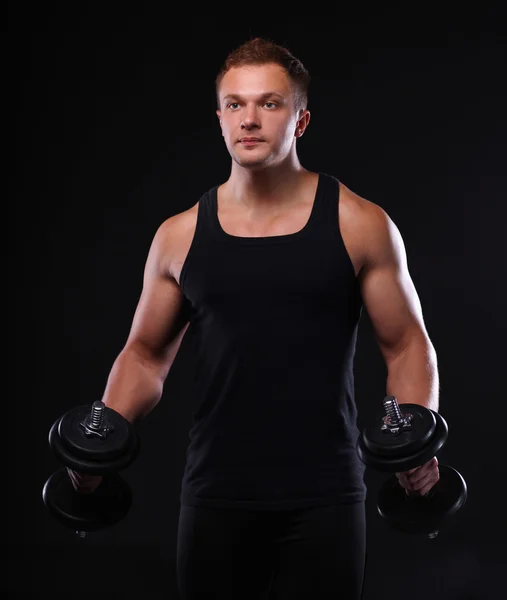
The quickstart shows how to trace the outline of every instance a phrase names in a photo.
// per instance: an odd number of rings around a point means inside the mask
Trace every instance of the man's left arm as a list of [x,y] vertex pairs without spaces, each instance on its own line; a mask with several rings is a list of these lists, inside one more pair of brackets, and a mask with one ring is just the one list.
[[400,403],[415,403],[437,411],[439,406],[439,379],[436,353],[426,329],[420,301],[408,269],[406,252],[400,232],[388,215],[379,206],[371,205],[365,239],[365,262],[358,276],[364,305],[371,320],[376,339],[386,364],[388,374],[386,390],[387,395],[394,395]]
[[[438,412],[439,402],[439,379],[436,353],[425,326],[420,301],[408,269],[405,247],[399,230],[385,212],[376,205],[372,205],[365,233],[365,262],[358,276],[364,305],[371,320],[376,338],[387,367],[388,372],[386,394],[395,396],[399,404],[412,403],[421,405]],[[438,460],[434,456],[429,462],[414,469],[395,474],[407,494],[426,495],[439,480]]]

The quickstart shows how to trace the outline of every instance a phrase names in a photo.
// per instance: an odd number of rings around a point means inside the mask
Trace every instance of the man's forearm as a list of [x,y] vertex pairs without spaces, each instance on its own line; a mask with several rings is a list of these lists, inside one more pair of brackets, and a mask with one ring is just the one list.
[[110,372],[102,400],[107,406],[117,411],[132,423],[148,414],[158,403],[162,394],[164,382],[167,372],[167,367],[144,358],[133,349],[127,348],[122,351],[115,361]]
[[419,404],[438,412],[439,404],[439,378],[436,353],[431,343],[427,340],[416,338],[399,355],[389,361],[387,368],[388,372],[386,393],[396,397],[399,404],[406,403]]

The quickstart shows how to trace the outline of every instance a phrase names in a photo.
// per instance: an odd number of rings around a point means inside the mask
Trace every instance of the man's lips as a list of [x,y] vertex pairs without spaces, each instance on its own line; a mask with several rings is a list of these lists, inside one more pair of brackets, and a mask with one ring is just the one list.
[[244,138],[239,139],[240,143],[249,145],[251,144],[255,144],[264,141],[260,138],[250,137],[244,137]]

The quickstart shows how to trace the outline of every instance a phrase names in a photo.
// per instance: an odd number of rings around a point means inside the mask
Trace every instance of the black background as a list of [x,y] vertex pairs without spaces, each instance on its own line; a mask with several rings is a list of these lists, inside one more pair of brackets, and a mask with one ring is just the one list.
[[[427,327],[438,354],[441,386],[440,411],[449,424],[449,439],[438,459],[460,470],[468,485],[468,503],[435,540],[428,541],[387,530],[375,512],[375,497],[385,475],[367,470],[368,552],[364,600],[405,599],[487,600],[499,597],[507,556],[505,506],[505,433],[506,249],[506,27],[500,4],[481,3],[466,13],[461,5],[397,4],[322,8],[292,5],[278,8],[266,4],[205,6],[11,3],[5,47],[7,83],[3,96],[12,106],[3,113],[5,130],[15,127],[14,141],[7,149],[8,211],[6,222],[8,279],[6,323],[9,327],[6,413],[8,472],[5,478],[8,572],[1,585],[14,598],[42,596],[177,598],[175,558],[180,486],[192,409],[193,345],[187,335],[168,378],[161,403],[141,424],[142,450],[136,462],[123,473],[134,491],[134,505],[124,522],[80,540],[49,517],[40,497],[44,481],[59,466],[49,449],[46,436],[53,421],[71,407],[100,398],[112,363],[124,344],[141,289],[144,262],[154,233],[163,220],[192,206],[204,191],[229,177],[230,161],[215,114],[214,78],[227,53],[251,36],[266,36],[290,48],[311,72],[310,125],[297,150],[305,168],[335,175],[356,192],[383,207],[398,226],[405,240],[411,274],[420,295]],[[385,369],[366,314],[361,323],[355,368],[360,427],[377,411],[385,390]]]

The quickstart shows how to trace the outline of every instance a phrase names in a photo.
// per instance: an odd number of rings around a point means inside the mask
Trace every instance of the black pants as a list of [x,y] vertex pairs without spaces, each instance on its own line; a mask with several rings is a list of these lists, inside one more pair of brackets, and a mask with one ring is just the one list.
[[213,599],[218,600],[279,600],[308,599],[361,600],[366,558],[366,536],[365,507],[364,503],[337,505],[298,510],[278,511],[233,510],[184,506],[180,507],[177,547],[177,578],[181,600]]

